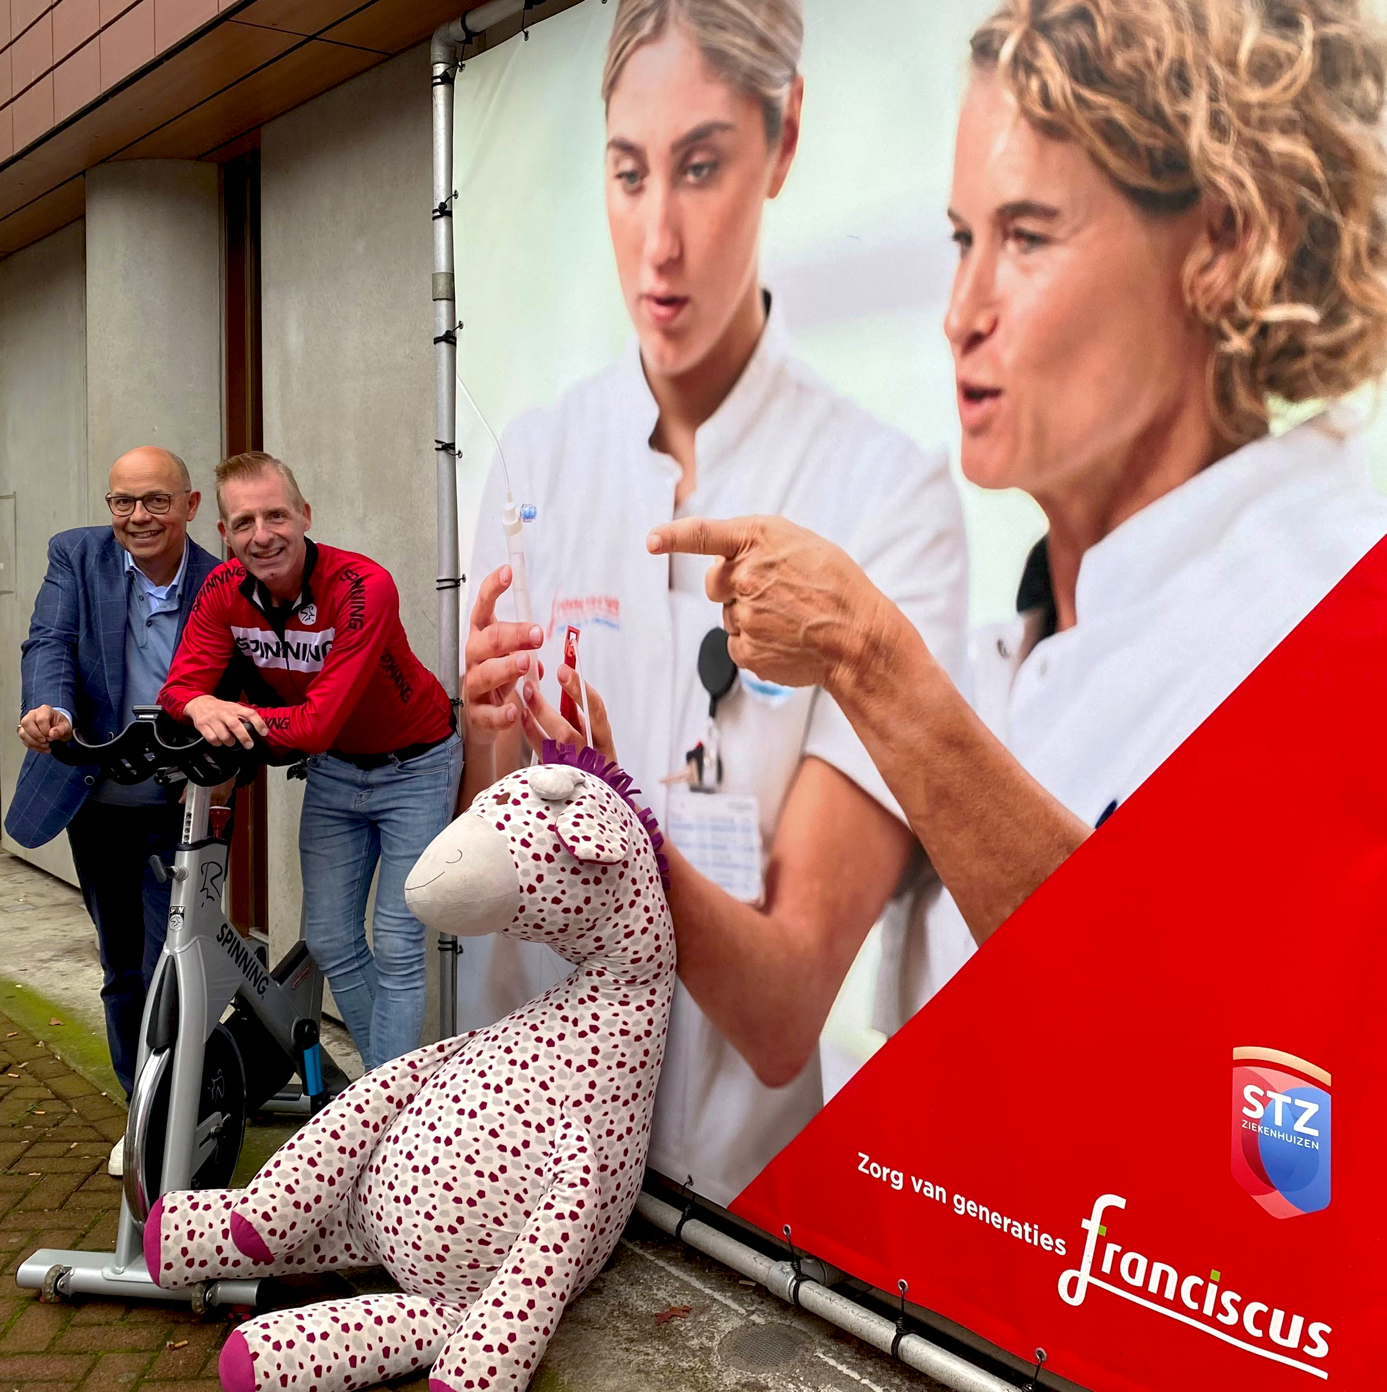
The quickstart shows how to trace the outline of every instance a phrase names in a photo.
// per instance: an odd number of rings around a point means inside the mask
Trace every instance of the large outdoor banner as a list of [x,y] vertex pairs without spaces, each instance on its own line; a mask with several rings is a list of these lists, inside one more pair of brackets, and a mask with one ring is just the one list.
[[[1387,1047],[1374,1022],[1387,956],[1381,931],[1387,895],[1387,550],[1380,544],[1325,596],[1351,560],[1275,609],[1259,649],[1235,613],[1150,676],[1121,649],[1133,720],[1149,720],[1153,736],[1092,807],[1066,803],[1095,833],[975,955],[961,913],[922,944],[942,890],[917,851],[906,879],[871,885],[863,837],[901,809],[830,697],[717,665],[722,610],[703,593],[703,557],[651,558],[646,533],[677,516],[778,513],[830,538],[866,570],[983,714],[991,696],[968,652],[1023,670],[1017,583],[1045,520],[1026,494],[976,489],[959,477],[958,389],[942,325],[958,255],[946,213],[969,34],[991,5],[804,0],[803,120],[784,188],[718,177],[740,157],[716,74],[675,70],[617,87],[609,122],[600,93],[616,5],[589,0],[465,64],[455,83],[460,486],[466,616],[485,578],[524,555],[528,594],[502,594],[495,615],[542,628],[543,694],[560,706],[555,670],[574,649],[610,716],[617,755],[673,843],[740,909],[763,911],[786,862],[770,856],[804,767],[824,764],[872,803],[824,852],[889,906],[864,940],[809,1061],[791,1081],[759,1074],[681,985],[674,1004],[648,1163],[679,1185],[1032,1365],[1096,1391],[1375,1386],[1387,1316],[1379,1098],[1387,1081]],[[750,285],[758,337],[683,445],[661,432],[670,381],[708,374],[671,332]],[[569,971],[554,954],[487,939],[467,944],[459,977],[460,1025],[489,1024]],[[1180,679],[1208,641],[1222,653],[1217,694],[1181,706]],[[1266,466],[1289,475],[1312,447],[1347,478],[1338,424]]]

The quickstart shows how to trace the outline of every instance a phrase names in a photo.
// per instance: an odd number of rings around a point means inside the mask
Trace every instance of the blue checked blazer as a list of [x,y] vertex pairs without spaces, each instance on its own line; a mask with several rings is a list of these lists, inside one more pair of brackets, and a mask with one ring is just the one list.
[[[61,707],[72,712],[77,730],[88,740],[106,739],[119,732],[124,691],[124,655],[128,605],[123,552],[110,526],[63,531],[49,540],[47,573],[37,595],[28,638],[21,647],[22,714],[41,704]],[[65,767],[49,756],[27,751],[4,823],[6,832],[23,847],[37,847],[59,835],[87,798],[95,769]],[[188,538],[189,555],[178,619],[179,637],[200,587],[219,560]]]

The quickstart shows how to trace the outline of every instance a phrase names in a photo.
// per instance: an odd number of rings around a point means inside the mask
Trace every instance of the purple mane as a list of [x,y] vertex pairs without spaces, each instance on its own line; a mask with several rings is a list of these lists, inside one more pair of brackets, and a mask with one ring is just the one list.
[[577,747],[571,744],[560,744],[546,738],[542,745],[541,763],[575,767],[584,773],[595,775],[615,791],[637,816],[651,843],[663,887],[668,895],[670,884],[668,859],[662,851],[663,837],[654,814],[634,801],[641,791],[633,785],[631,776],[590,746]]

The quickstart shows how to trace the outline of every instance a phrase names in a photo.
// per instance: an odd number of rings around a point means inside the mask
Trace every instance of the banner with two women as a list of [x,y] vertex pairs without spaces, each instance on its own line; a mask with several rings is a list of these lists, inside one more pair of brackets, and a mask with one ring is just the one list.
[[[536,737],[590,738],[629,771],[670,839],[681,974],[652,1129],[651,1168],[901,1300],[920,1319],[1046,1381],[1100,1388],[1367,1385],[1384,1306],[1373,1099],[1387,1059],[1370,1024],[1387,869],[1380,727],[1387,506],[1369,480],[1383,428],[1364,425],[1358,399],[1387,363],[1378,48],[1356,20],[1329,27],[1313,0],[1271,17],[1238,0],[929,6],[801,0],[587,0],[465,64],[455,83],[461,483],[469,636],[519,617],[539,630],[524,668],[468,660],[471,709],[514,700],[520,719],[468,728],[469,766],[504,771]],[[463,1027],[492,1021],[568,972],[555,955],[491,939],[466,951],[459,983]]]

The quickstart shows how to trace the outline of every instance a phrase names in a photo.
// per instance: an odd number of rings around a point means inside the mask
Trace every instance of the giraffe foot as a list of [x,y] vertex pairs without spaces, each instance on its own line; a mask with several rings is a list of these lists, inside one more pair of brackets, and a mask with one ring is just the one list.
[[165,1198],[161,1195],[150,1209],[144,1225],[142,1243],[147,1270],[152,1280],[159,1286],[161,1225]]
[[230,1334],[219,1357],[218,1372],[223,1392],[255,1392],[256,1386],[250,1349],[244,1334],[238,1330]]
[[274,1259],[266,1244],[250,1222],[238,1213],[233,1213],[230,1218],[229,1226],[231,1239],[238,1250],[244,1255],[259,1263],[268,1264]]

